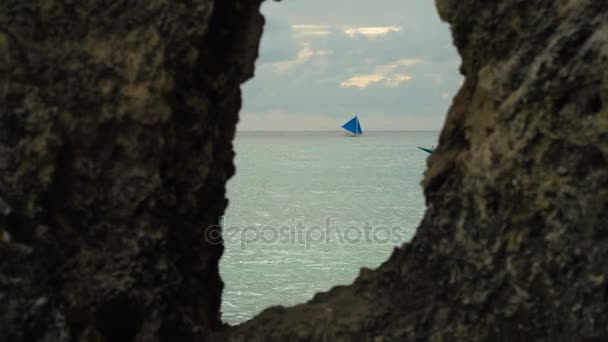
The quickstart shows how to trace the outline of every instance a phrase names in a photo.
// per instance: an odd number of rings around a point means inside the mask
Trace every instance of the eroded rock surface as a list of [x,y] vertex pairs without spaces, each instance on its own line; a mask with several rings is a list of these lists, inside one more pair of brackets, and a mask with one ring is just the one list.
[[261,0],[147,0],[143,1],[61,0],[5,0],[0,2],[0,341],[191,341],[221,326],[219,309],[223,284],[217,270],[223,246],[203,238],[203,228],[217,223],[226,205],[223,185],[234,172],[232,142],[240,104],[240,83],[252,76],[263,20],[258,9]]
[[[223,330],[219,315],[222,285],[217,268],[222,246],[204,241],[201,229],[217,222],[225,207],[224,184],[233,172],[231,143],[240,103],[239,84],[252,75],[262,21],[258,12],[259,0],[46,1],[10,0],[0,3],[0,309],[0,341],[202,341],[210,331]],[[425,341],[571,341],[608,339],[608,229],[608,2],[593,0],[436,0],[440,16],[450,23],[466,79],[449,112],[438,147],[430,158],[424,181],[428,210],[413,241],[399,248],[378,270],[363,270],[354,284],[316,295],[309,303],[289,308],[271,307],[249,322],[215,333],[210,340]]]
[[456,45],[463,59],[461,71],[467,78],[454,100],[442,132],[439,146],[430,158],[424,181],[428,210],[412,242],[401,247],[377,271],[364,270],[352,286],[335,288],[317,296],[308,303],[290,308],[271,307],[252,320],[230,330],[226,335],[233,341],[291,340],[342,341],[555,341],[608,340],[608,68],[608,2],[589,0],[508,0],[502,1],[436,0],[442,19],[450,23]]

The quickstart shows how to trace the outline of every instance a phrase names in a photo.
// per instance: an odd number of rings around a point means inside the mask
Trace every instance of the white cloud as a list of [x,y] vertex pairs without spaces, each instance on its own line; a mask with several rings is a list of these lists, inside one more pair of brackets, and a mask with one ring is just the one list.
[[400,74],[392,77],[387,78],[384,83],[386,86],[391,87],[396,87],[400,84],[407,81],[409,81],[413,78],[411,76],[404,74]]
[[352,87],[356,87],[362,89],[370,85],[370,84],[379,82],[383,80],[384,76],[380,74],[369,74],[363,75],[354,76],[345,81],[341,82],[341,86],[345,88]]
[[420,59],[416,58],[403,58],[405,59],[400,59],[390,64],[377,66],[373,72],[368,74],[356,75],[340,83],[341,86],[345,88],[354,87],[361,89],[363,89],[374,83],[379,83],[388,87],[397,87],[401,83],[409,81],[413,79],[413,77],[404,73],[396,73],[396,70],[400,67],[406,67],[424,62]]
[[326,56],[331,55],[334,53],[332,50],[322,49],[315,50],[311,48],[309,44],[303,44],[301,49],[295,58],[291,60],[272,63],[276,70],[280,72],[284,72],[288,70],[294,66],[304,64],[316,56]]
[[398,32],[402,30],[402,26],[379,26],[377,27],[353,27],[345,28],[344,31],[345,33],[354,38],[358,35],[362,35],[369,38],[373,38],[385,35],[391,32]]
[[329,25],[308,25],[300,24],[298,25],[292,25],[291,27],[295,34],[295,36],[299,38],[309,36],[326,36],[331,33]]
[[[423,0],[387,0],[373,4],[362,0],[333,0],[330,6],[320,6],[321,0],[281,2],[264,1],[263,9],[267,22],[260,49],[260,58],[257,62],[256,77],[243,86],[244,125],[239,124],[240,129],[288,128],[295,124],[303,129],[338,129],[351,113],[366,115],[363,129],[391,128],[391,122],[401,122],[400,116],[409,116],[421,122],[403,122],[403,129],[418,127],[432,118],[428,126],[439,125],[442,117],[451,102],[447,93],[455,94],[462,76],[458,72],[460,58],[453,47],[448,25],[440,22],[433,1]],[[264,113],[249,118],[250,113]],[[379,122],[381,115],[385,116],[386,121]],[[276,113],[284,113],[289,116],[280,116]]]

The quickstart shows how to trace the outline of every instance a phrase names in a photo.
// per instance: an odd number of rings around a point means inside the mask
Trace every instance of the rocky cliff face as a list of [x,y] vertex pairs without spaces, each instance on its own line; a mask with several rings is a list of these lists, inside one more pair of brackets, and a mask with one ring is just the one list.
[[7,1],[0,4],[0,305],[1,341],[130,341],[226,339],[235,341],[276,340],[464,341],[479,340],[600,340],[608,338],[608,233],[608,74],[608,2],[589,0],[436,1],[440,16],[450,23],[466,79],[449,112],[438,147],[430,158],[424,181],[428,210],[413,241],[401,247],[377,270],[363,270],[354,284],[317,295],[308,303],[290,308],[274,307],[238,327],[223,328],[218,314],[222,285],[217,268],[222,246],[202,239],[201,228],[216,223],[225,206],[224,184],[233,172],[231,143],[240,103],[239,84],[251,75],[262,22],[258,12],[259,0],[119,1]]
[[223,284],[217,270],[223,246],[203,239],[203,227],[217,223],[225,207],[224,184],[234,171],[231,143],[240,105],[240,83],[252,76],[263,20],[258,11],[260,0],[116,1],[87,0],[71,1],[6,0],[0,6],[0,341],[190,341],[221,325],[219,311]]
[[268,309],[253,320],[231,330],[228,335],[234,341],[269,340],[468,341],[571,341],[608,339],[608,234],[608,6],[608,2],[571,0],[557,1],[531,0],[488,1],[460,0],[436,0],[441,18],[450,22],[455,44],[463,59],[461,71],[467,78],[454,100],[442,132],[439,146],[430,158],[424,181],[428,209],[413,241],[396,250],[388,261],[375,271],[364,270],[352,286],[335,288],[312,299],[309,303],[285,309],[280,307]]

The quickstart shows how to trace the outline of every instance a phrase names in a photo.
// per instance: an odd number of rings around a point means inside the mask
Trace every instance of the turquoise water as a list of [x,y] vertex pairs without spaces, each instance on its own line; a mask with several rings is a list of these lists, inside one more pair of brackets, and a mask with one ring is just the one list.
[[223,222],[226,249],[220,264],[221,275],[225,283],[222,308],[223,318],[226,322],[233,324],[249,319],[266,307],[274,305],[291,305],[307,301],[317,292],[327,290],[336,285],[352,283],[361,267],[376,267],[388,258],[394,247],[410,239],[421,219],[425,208],[421,182],[428,154],[415,147],[437,145],[438,132],[368,132],[365,136],[356,138],[345,137],[341,132],[238,132],[235,143],[237,174],[227,183],[229,203]]

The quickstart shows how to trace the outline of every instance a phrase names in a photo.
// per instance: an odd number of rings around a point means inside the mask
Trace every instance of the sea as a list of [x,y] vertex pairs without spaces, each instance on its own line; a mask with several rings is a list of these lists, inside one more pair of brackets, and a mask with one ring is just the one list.
[[225,249],[220,265],[220,273],[225,284],[221,309],[223,320],[232,325],[250,319],[265,308],[278,305],[289,306],[310,300],[315,293],[328,290],[334,286],[351,284],[362,267],[375,268],[388,258],[394,248],[410,240],[422,218],[425,206],[421,183],[429,154],[416,148],[437,145],[439,131],[367,132],[362,137],[347,137],[341,132],[261,132],[239,131],[234,141],[236,174],[227,184],[228,207],[222,220]]

